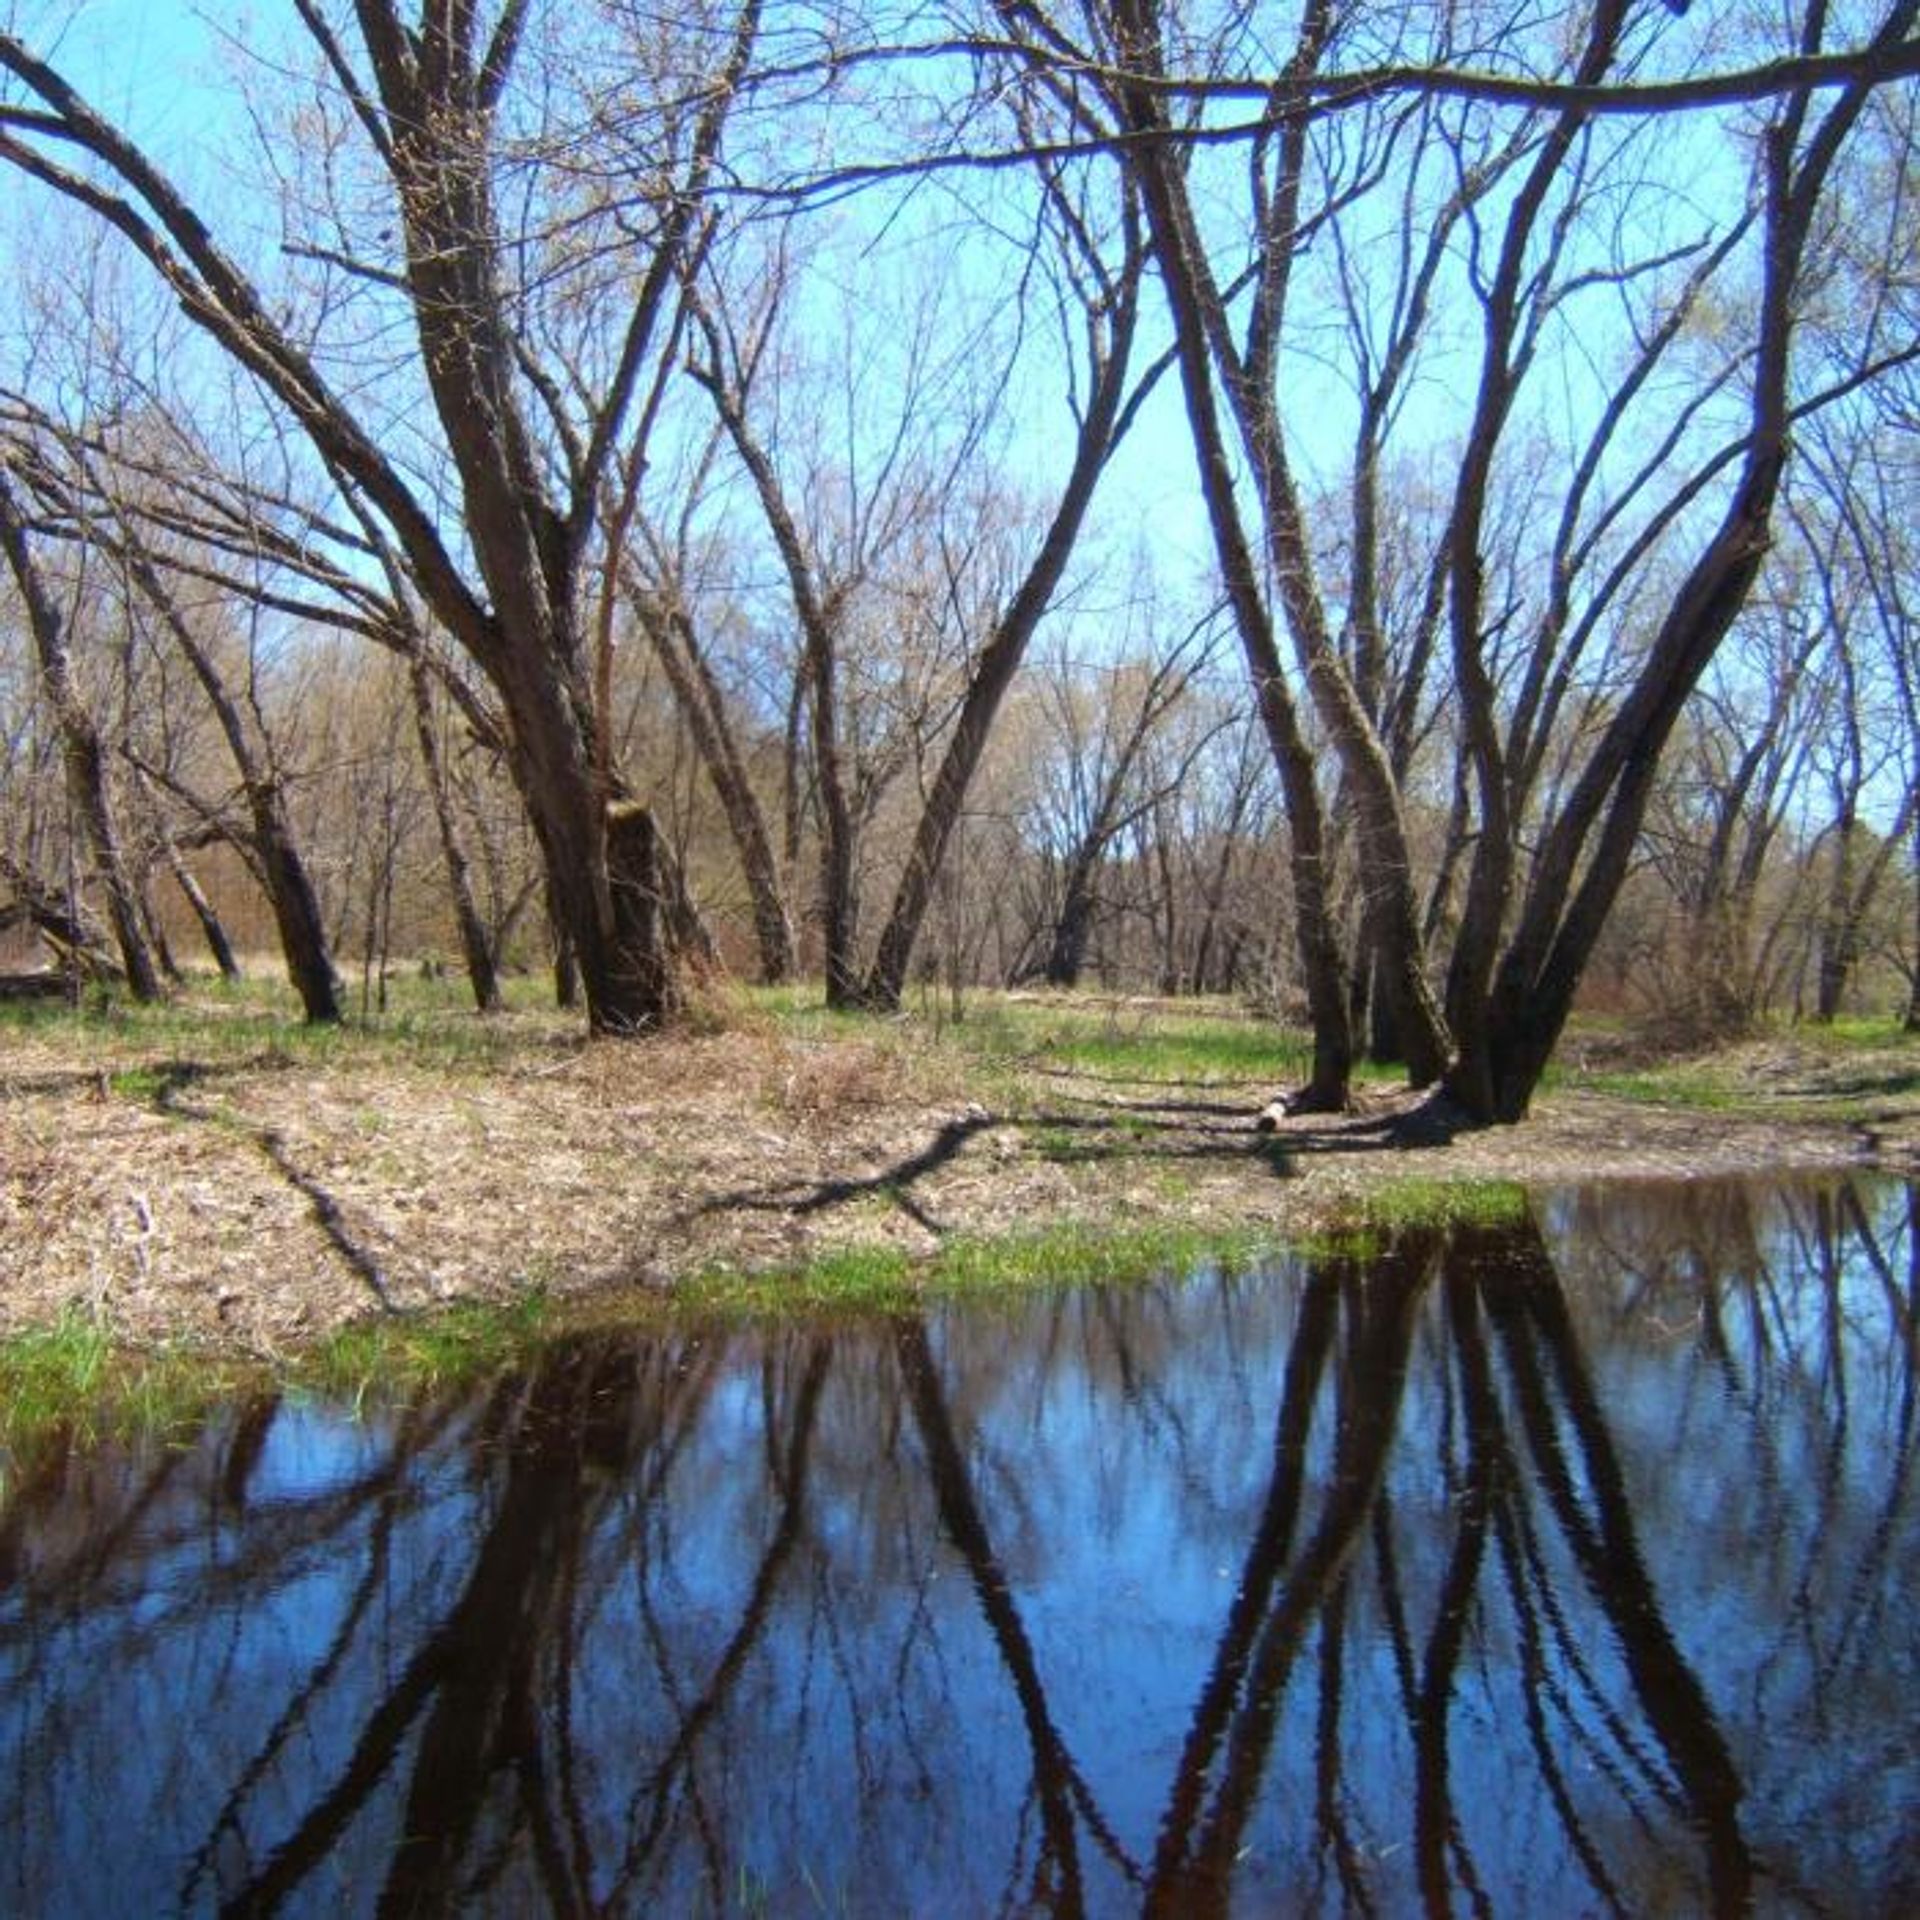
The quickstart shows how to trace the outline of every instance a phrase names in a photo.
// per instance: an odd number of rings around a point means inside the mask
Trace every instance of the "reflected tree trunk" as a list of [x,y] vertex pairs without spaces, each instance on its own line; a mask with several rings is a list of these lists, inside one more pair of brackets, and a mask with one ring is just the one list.
[[1533,1462],[1579,1566],[1618,1637],[1641,1708],[1666,1754],[1706,1849],[1711,1894],[1716,1912],[1746,1912],[1752,1896],[1753,1862],[1738,1821],[1743,1787],[1705,1694],[1667,1627],[1641,1553],[1623,1474],[1550,1257],[1535,1231],[1518,1254],[1509,1243],[1499,1261],[1480,1266],[1487,1316],[1498,1331]]
[[1098,1837],[1120,1858],[1118,1846],[1107,1834],[1053,1719],[1036,1658],[1004,1570],[995,1554],[945,1399],[923,1317],[914,1316],[895,1327],[895,1350],[923,1445],[943,1530],[967,1567],[982,1614],[1014,1688],[1030,1749],[1044,1835],[1029,1897],[1035,1909],[1072,1917],[1087,1911],[1075,1807],[1085,1808]]
[[[1313,1624],[1339,1593],[1350,1560],[1365,1536],[1393,1449],[1419,1303],[1434,1269],[1434,1245],[1425,1236],[1403,1237],[1365,1270],[1336,1258],[1315,1266],[1313,1306],[1303,1306],[1276,1428],[1276,1469],[1262,1521],[1188,1741],[1156,1849],[1145,1911],[1165,1915],[1224,1913],[1296,1658]],[[1333,1461],[1320,1519],[1289,1566],[1287,1549],[1300,1515],[1305,1451],[1322,1377],[1332,1357],[1335,1319],[1345,1305],[1348,1339],[1335,1374]],[[1218,1777],[1207,1800],[1208,1778],[1218,1761]]]

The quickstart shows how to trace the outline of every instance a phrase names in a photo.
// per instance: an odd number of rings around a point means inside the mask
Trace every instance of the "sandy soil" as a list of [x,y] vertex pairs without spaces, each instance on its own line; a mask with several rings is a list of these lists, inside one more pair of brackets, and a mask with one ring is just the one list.
[[1753,1168],[1920,1164],[1920,1102],[1908,1063],[1876,1085],[1781,1048],[1752,1050],[1752,1103],[1739,1114],[1651,1107],[1578,1092],[1544,1098],[1523,1127],[1461,1132],[1406,1095],[1378,1096],[1353,1116],[1289,1118],[1266,1134],[1257,1125],[1272,1084],[1150,1082],[1025,1069],[1015,1078],[888,1039],[805,1042],[753,1031],[616,1046],[540,1039],[509,1051],[504,1067],[421,1070],[371,1057],[313,1066],[281,1051],[213,1063],[139,1059],[104,1047],[85,1058],[28,1030],[0,1053],[0,1334],[81,1306],[133,1342],[183,1334],[272,1355],[365,1312],[507,1293],[533,1283],[561,1293],[619,1285],[661,1285],[717,1262],[785,1267],[825,1249],[876,1241],[924,1252],[950,1234],[990,1234],[1066,1221],[1308,1230],[1334,1216],[1370,1183],[1410,1176],[1567,1181],[1595,1176],[1694,1177]]

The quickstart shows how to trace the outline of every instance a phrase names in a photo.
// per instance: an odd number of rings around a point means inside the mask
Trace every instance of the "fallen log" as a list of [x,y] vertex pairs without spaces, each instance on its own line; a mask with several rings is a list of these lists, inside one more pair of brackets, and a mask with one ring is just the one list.
[[68,980],[62,973],[44,969],[38,969],[27,972],[0,972],[0,1004],[43,999],[65,998],[69,990]]

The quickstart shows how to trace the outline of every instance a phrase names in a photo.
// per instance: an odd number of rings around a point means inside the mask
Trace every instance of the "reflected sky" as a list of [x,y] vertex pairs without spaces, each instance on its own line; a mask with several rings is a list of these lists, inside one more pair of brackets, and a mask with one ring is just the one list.
[[1920,1909],[1920,1521],[1913,1484],[1920,1201],[1900,1182],[1594,1188],[1542,1196],[1525,1227],[1406,1233],[1374,1251],[852,1325],[562,1341],[523,1373],[375,1417],[273,1399],[224,1409],[188,1447],[40,1456],[9,1476],[0,1526],[0,1909],[23,1914],[232,1913],[1892,1913]]

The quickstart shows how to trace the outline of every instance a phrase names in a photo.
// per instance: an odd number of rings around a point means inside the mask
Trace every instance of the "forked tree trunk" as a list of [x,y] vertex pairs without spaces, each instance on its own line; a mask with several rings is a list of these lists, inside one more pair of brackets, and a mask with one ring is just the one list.
[[[1834,162],[1874,91],[1862,80],[1843,89],[1809,131],[1810,93],[1793,95],[1765,136],[1762,276],[1745,458],[1733,497],[1645,649],[1637,675],[1541,842],[1513,935],[1495,965],[1498,917],[1471,914],[1473,951],[1455,956],[1492,979],[1482,1015],[1462,1042],[1448,1089],[1480,1121],[1514,1122],[1524,1116],[1573,1005],[1574,995],[1628,870],[1664,749],[1682,708],[1752,590],[1769,546],[1773,513],[1789,448],[1789,375],[1802,263]],[[1920,14],[1920,0],[1897,0],[1874,39],[1877,48],[1903,43]]]
[[[1409,1081],[1422,1087],[1440,1079],[1451,1053],[1450,1036],[1427,973],[1406,826],[1388,755],[1338,652],[1315,578],[1314,546],[1296,486],[1276,395],[1278,333],[1297,235],[1295,223],[1306,165],[1306,115],[1285,115],[1275,144],[1279,155],[1259,237],[1262,261],[1249,349],[1241,352],[1226,303],[1208,264],[1176,146],[1160,137],[1168,131],[1165,96],[1123,83],[1121,93],[1127,126],[1146,138],[1134,154],[1176,327],[1219,372],[1219,393],[1234,424],[1260,506],[1261,543],[1309,697],[1338,754],[1353,796],[1362,889],[1381,938],[1379,984],[1393,997]],[[1331,0],[1313,0],[1303,19],[1289,78],[1303,78],[1316,66],[1335,22]],[[1124,10],[1132,26],[1131,57],[1149,77],[1159,72],[1158,19],[1138,5]],[[1251,660],[1256,684],[1278,673],[1278,659]],[[1342,1015],[1347,1051],[1351,1056],[1351,1015]]]
[[1047,986],[1071,990],[1078,985],[1091,936],[1095,903],[1093,884],[1094,861],[1076,857],[1069,870],[1061,906],[1057,916],[1042,974]]
[[[1467,1030],[1448,1089],[1473,1118],[1509,1124],[1523,1118],[1570,1013],[1580,979],[1627,873],[1665,742],[1698,677],[1747,599],[1764,557],[1784,453],[1783,428],[1750,453],[1741,487],[1709,545],[1682,587],[1649,651],[1647,671],[1599,743],[1542,846],[1520,922],[1493,972],[1484,1017]],[[1597,835],[1593,854],[1575,880],[1577,864],[1589,835]],[[1482,922],[1477,938],[1494,939],[1498,931]]]

